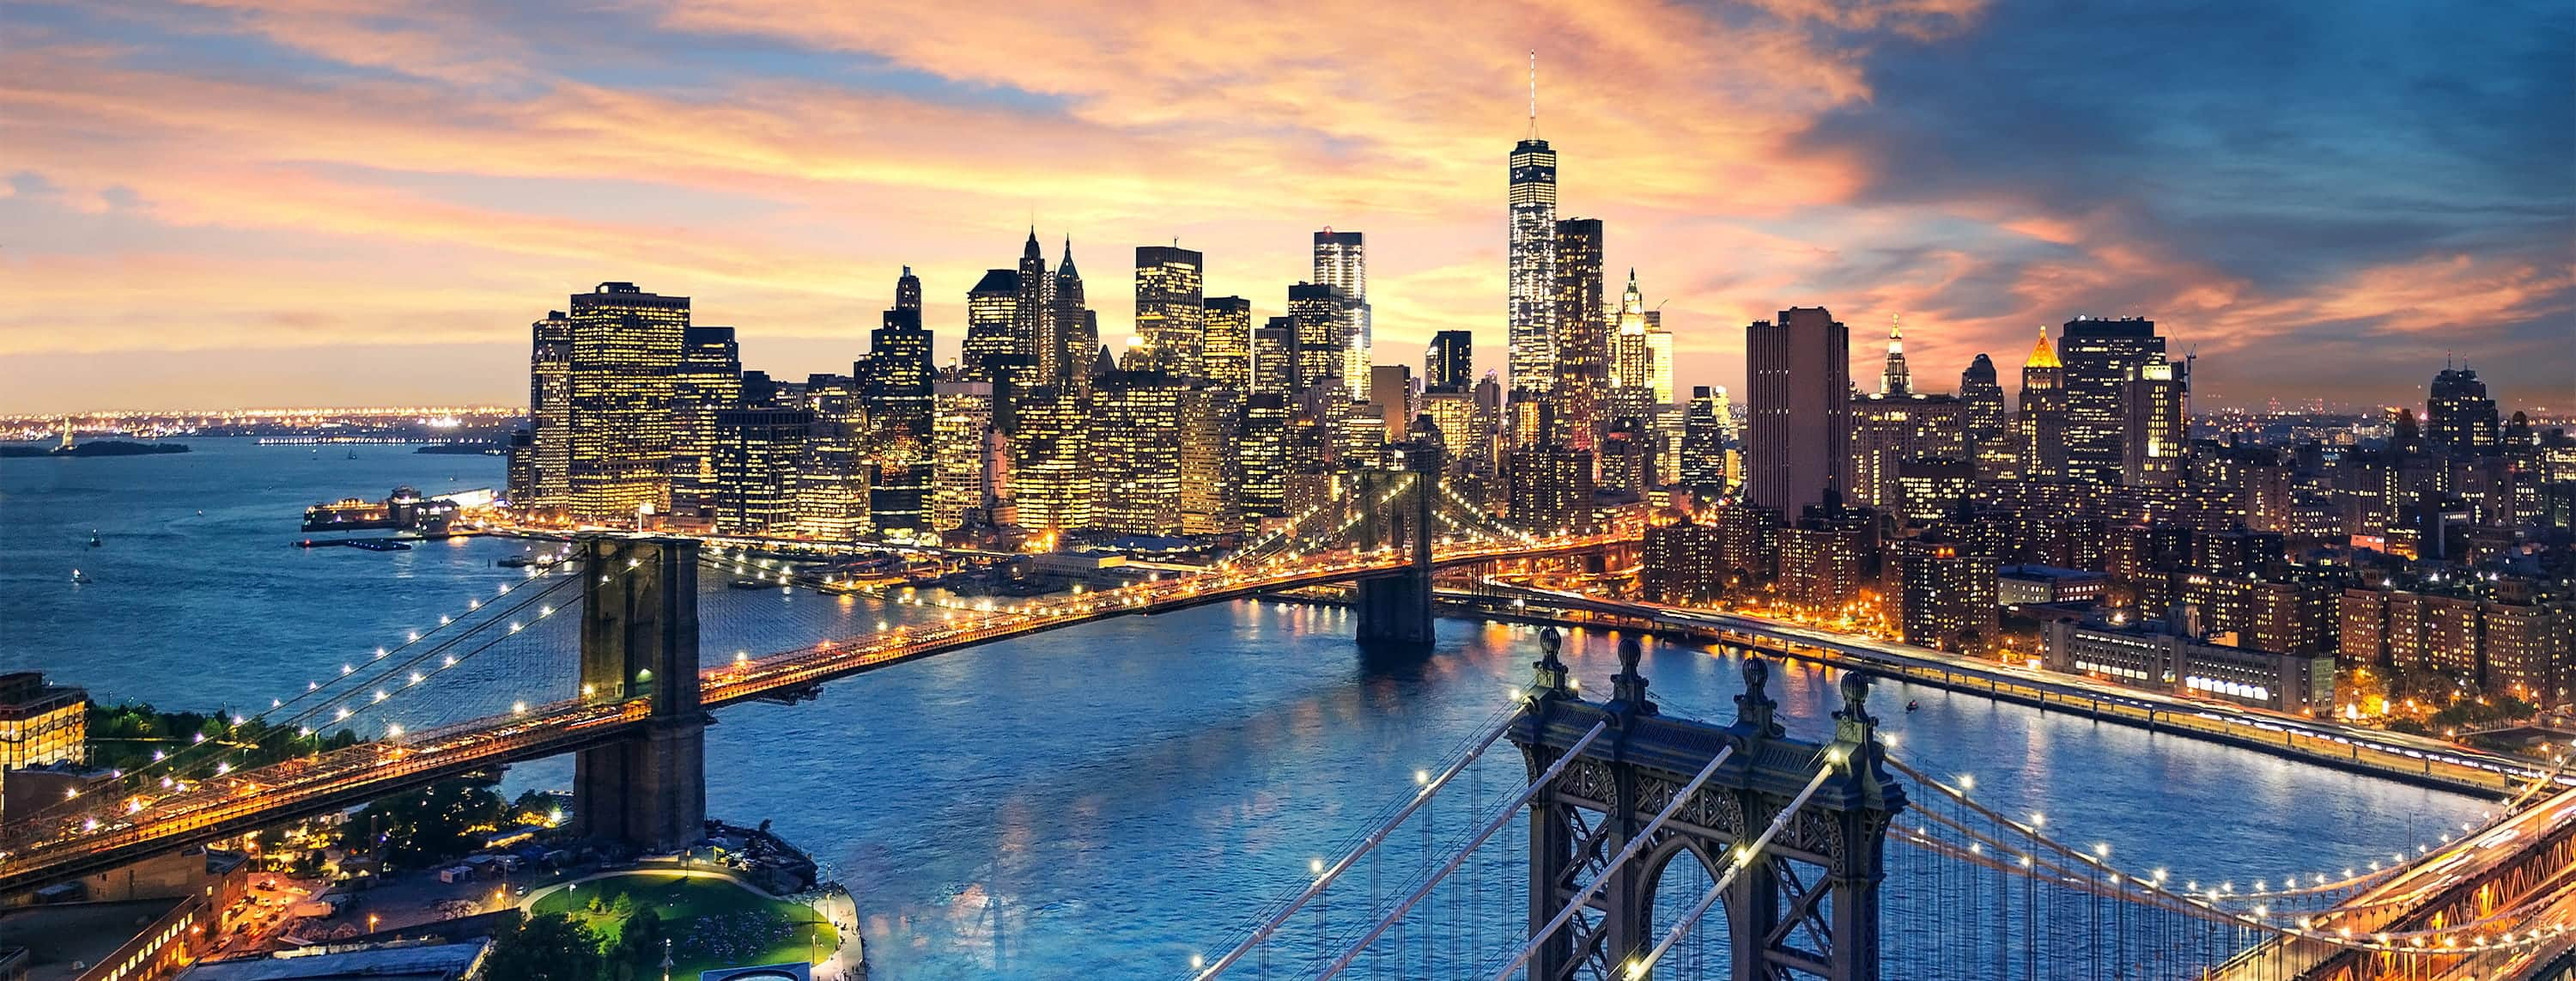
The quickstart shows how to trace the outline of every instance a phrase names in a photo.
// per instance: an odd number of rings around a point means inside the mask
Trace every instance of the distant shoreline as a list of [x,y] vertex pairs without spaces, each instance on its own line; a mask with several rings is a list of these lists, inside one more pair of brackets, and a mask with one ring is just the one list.
[[186,444],[154,442],[150,443],[110,440],[74,444],[70,447],[35,445],[12,445],[0,446],[0,458],[71,457],[107,457],[175,454],[192,452]]

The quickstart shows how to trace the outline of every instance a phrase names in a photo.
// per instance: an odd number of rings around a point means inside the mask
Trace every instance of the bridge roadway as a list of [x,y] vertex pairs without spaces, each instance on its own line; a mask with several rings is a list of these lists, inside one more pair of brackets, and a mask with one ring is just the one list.
[[[232,837],[258,828],[339,810],[446,778],[606,744],[626,738],[650,720],[645,699],[614,702],[573,699],[407,735],[213,778],[171,793],[146,796],[122,792],[110,802],[0,834],[0,896],[111,869],[162,852]],[[702,668],[702,703],[708,710],[753,699],[800,698],[826,682],[959,649],[1124,615],[1160,613],[1280,590],[1398,573],[1409,563],[1389,549],[1365,555],[1325,553],[1079,595],[777,653],[757,660]],[[1574,555],[1634,541],[1617,536],[1586,536],[1528,545],[1501,544],[1455,547],[1435,551],[1434,568]]]
[[[1710,637],[1840,667],[1862,666],[1907,680],[2160,730],[2172,731],[2364,773],[2474,794],[2511,793],[2532,781],[2552,778],[2548,768],[2528,758],[2479,750],[2430,738],[2339,723],[2232,703],[2181,697],[2053,671],[2010,664],[1763,617],[1590,596],[1490,581],[1484,586],[1536,606],[1593,612],[1659,630]],[[2556,775],[2561,785],[2576,786],[2576,776]],[[1441,599],[1475,599],[1444,590]]]

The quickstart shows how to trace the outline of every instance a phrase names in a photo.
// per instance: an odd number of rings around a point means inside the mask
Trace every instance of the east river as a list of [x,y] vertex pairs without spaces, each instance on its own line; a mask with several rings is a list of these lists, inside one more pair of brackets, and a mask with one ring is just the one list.
[[[1147,618],[1122,619],[974,648],[834,683],[813,703],[729,708],[706,736],[710,814],[743,823],[771,819],[858,896],[879,978],[1175,976],[1240,932],[1266,906],[1302,886],[1310,859],[1335,855],[1500,708],[1537,653],[1529,629],[1449,619],[1427,660],[1383,665],[1359,657],[1347,613],[1303,606],[1239,603]],[[102,700],[255,711],[523,575],[493,563],[524,545],[478,538],[389,553],[292,547],[303,506],[410,485],[430,495],[500,482],[497,457],[417,455],[399,446],[259,447],[246,440],[192,440],[193,454],[120,458],[0,460],[0,669],[39,669]],[[2107,843],[2121,865],[2217,882],[2336,870],[2417,845],[2476,817],[2490,802],[1931,689],[1882,684],[1872,703],[1905,757],[1928,772],[1972,775],[1981,800],[2006,813],[2040,812],[2064,840]],[[936,609],[727,588],[711,580],[703,601],[708,660],[811,643],[819,632],[938,616]],[[1445,911],[1415,920],[1409,960],[1375,962],[1377,976],[1453,976],[1466,971],[1446,950],[1495,949],[1519,926],[1518,859],[1507,847],[1471,865]],[[1741,681],[1737,663],[1705,651],[1658,645],[1643,665],[1666,712],[1726,722]],[[1944,928],[1913,870],[1889,882],[1890,941],[1932,977]],[[1792,735],[1821,738],[1835,699],[1829,674],[1790,666],[1773,683]],[[1610,636],[1575,634],[1567,655],[1586,691],[1606,691],[1616,667]],[[459,675],[460,705],[548,692],[522,670]],[[1474,768],[1474,784],[1492,800],[1521,769],[1506,745]],[[1409,829],[1389,843],[1387,894],[1426,850]],[[512,785],[563,786],[569,766],[555,760],[514,769]],[[1444,839],[1466,827],[1464,803],[1436,816]]]

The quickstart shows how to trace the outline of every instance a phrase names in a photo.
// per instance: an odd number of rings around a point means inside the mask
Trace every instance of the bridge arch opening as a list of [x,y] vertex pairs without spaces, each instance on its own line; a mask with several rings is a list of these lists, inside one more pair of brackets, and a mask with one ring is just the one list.
[[[1708,851],[1713,844],[1682,835],[1670,835],[1643,855],[1641,907],[1645,910],[1640,955],[1659,942],[1713,887],[1721,867],[1718,858]],[[1668,950],[1646,977],[1677,978],[1733,978],[1732,924],[1727,900],[1723,898],[1704,913],[1690,932]],[[1626,979],[1625,972],[1613,976]]]

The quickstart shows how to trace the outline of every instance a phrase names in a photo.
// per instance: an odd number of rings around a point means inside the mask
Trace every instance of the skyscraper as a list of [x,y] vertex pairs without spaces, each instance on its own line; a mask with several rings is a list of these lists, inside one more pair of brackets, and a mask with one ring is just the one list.
[[716,476],[712,454],[716,413],[740,406],[742,371],[734,327],[691,324],[683,329],[682,358],[674,374],[672,411],[673,443],[670,471],[674,512],[695,513],[711,491]]
[[1040,341],[1041,358],[1040,385],[1072,386],[1077,376],[1086,374],[1098,345],[1095,314],[1087,308],[1083,282],[1071,256],[1069,236],[1065,242],[1062,258],[1054,274],[1054,284],[1050,305],[1051,313]]
[[2065,435],[2067,425],[2064,368],[2043,324],[2034,347],[2024,363],[2016,425],[2020,456],[2017,467],[2021,476],[2032,479],[2057,479],[2065,477],[2068,459]]
[[1605,303],[1604,234],[1601,220],[1573,218],[1556,222],[1554,305],[1551,331],[1555,378],[1554,391],[1560,441],[1579,449],[1591,449],[1608,420],[1606,403],[1612,383],[1610,333],[1614,314]]
[[796,474],[815,413],[799,409],[724,409],[713,414],[711,449],[713,480],[711,507],[715,529],[724,534],[757,535],[787,534],[796,524]]
[[1092,527],[1139,535],[1178,535],[1182,531],[1181,452],[1180,383],[1171,375],[1157,371],[1119,372],[1096,387],[1092,406],[1090,458],[1086,463],[1093,468]]
[[1252,389],[1253,369],[1253,335],[1251,305],[1244,297],[1210,297],[1203,301],[1202,325],[1205,378],[1219,386],[1246,392]]
[[1155,367],[1185,377],[1200,377],[1203,373],[1203,254],[1173,246],[1139,246],[1136,250],[1135,307],[1135,334]]
[[2459,455],[2478,455],[2492,451],[2498,443],[2498,411],[2485,385],[2472,368],[2447,366],[2434,378],[2427,391],[2427,412],[2423,435],[2429,446]]
[[1296,321],[1290,317],[1271,317],[1253,334],[1251,388],[1253,392],[1280,396],[1284,406],[1296,389]]
[[1290,374],[1290,395],[1300,395],[1322,384],[1341,385],[1345,398],[1364,390],[1349,387],[1345,379],[1344,317],[1349,299],[1336,285],[1318,283],[1297,283],[1288,288],[1287,312],[1293,328],[1293,350]]
[[1648,316],[1632,268],[1618,308],[1616,329],[1610,340],[1611,364],[1609,398],[1605,414],[1612,423],[1622,418],[1644,420],[1650,416],[1657,400],[1653,386],[1654,358],[1648,342]]
[[1680,452],[1680,482],[1694,486],[1721,487],[1725,484],[1725,444],[1721,422],[1718,390],[1708,386],[1694,386],[1687,410]]
[[868,357],[853,369],[870,422],[880,428],[899,426],[915,436],[928,434],[931,409],[931,385],[933,378],[933,335],[922,323],[919,280],[907,265],[898,280],[895,306],[882,312],[881,326],[871,333]]
[[572,322],[562,311],[550,311],[547,318],[531,324],[530,436],[525,493],[514,492],[512,506],[523,509],[560,509],[569,504],[569,469],[571,429],[570,375],[572,352]]
[[1436,333],[1426,351],[1425,373],[1429,390],[1465,392],[1473,383],[1472,331],[1444,330]]
[[575,516],[598,522],[630,522],[640,509],[662,510],[670,503],[668,473],[673,442],[672,402],[689,314],[689,298],[645,293],[629,282],[604,282],[588,294],[573,294],[570,299],[568,506]]
[[2188,457],[2190,442],[2187,409],[2188,375],[2186,368],[2164,362],[2133,367],[2123,387],[2121,483],[2142,486],[2173,486],[2179,482]]
[[1033,393],[1012,411],[1009,487],[1022,524],[1032,529],[1063,531],[1087,527],[1092,523],[1093,461],[1089,456],[1089,419],[1080,397],[1070,392],[1048,390]]
[[1365,390],[1373,345],[1372,315],[1367,296],[1367,281],[1363,234],[1359,232],[1339,232],[1328,227],[1313,234],[1313,282],[1332,285],[1342,290],[1348,304],[1343,336],[1345,389],[1354,392]]
[[961,365],[968,380],[993,381],[1001,361],[1017,353],[1014,337],[1018,315],[1017,309],[1022,292],[1018,271],[1011,269],[990,269],[971,289],[967,298],[967,332],[961,349]]
[[1194,385],[1180,390],[1178,411],[1179,515],[1183,535],[1224,534],[1243,531],[1244,454],[1238,452],[1242,431],[1245,394],[1241,389],[1214,385]]
[[1049,274],[1033,226],[1026,240],[1018,266],[1018,291],[1013,312],[1012,340],[1014,352],[1027,358],[1034,371],[1030,384],[1052,384],[1058,375],[1058,335],[1054,327],[1053,280]]
[[1964,421],[1967,438],[1971,446],[2003,434],[2006,429],[2006,409],[2004,393],[1999,384],[1998,373],[1988,354],[1979,353],[1963,372],[1958,395],[1964,407]]
[[2165,363],[2165,340],[2157,335],[2154,321],[2139,317],[2103,319],[2079,317],[2063,324],[2058,354],[2064,365],[2068,477],[2102,483],[2119,483],[2124,463],[2125,386],[2136,369]]
[[994,415],[993,387],[987,382],[934,382],[933,405],[931,528],[942,533],[967,524],[977,515],[987,516],[997,496],[996,475],[991,467]]
[[1747,446],[1748,501],[1789,515],[1824,501],[1827,488],[1849,487],[1851,421],[1848,331],[1825,308],[1791,308],[1781,312],[1777,321],[1757,321],[1747,327],[1748,374],[1752,427]]
[[1554,346],[1557,278],[1556,155],[1545,140],[1536,138],[1534,113],[1530,137],[1519,142],[1509,156],[1508,294],[1507,313],[1510,386],[1514,392],[1542,394],[1552,391],[1556,380]]

